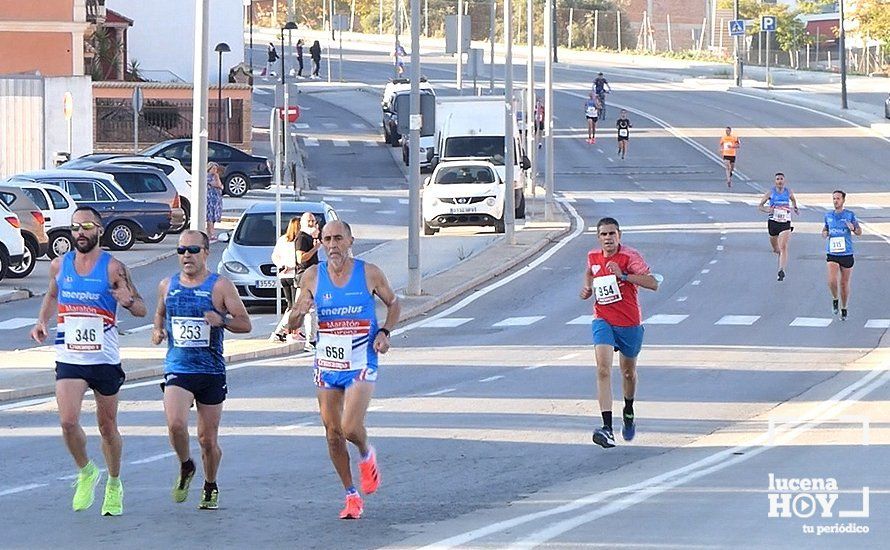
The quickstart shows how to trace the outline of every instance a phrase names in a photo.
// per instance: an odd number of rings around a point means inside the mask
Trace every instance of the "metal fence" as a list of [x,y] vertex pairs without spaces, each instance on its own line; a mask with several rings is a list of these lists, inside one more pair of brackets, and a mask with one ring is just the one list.
[[[139,143],[147,145],[168,139],[192,137],[192,100],[174,100],[146,99],[142,111],[139,116]],[[96,98],[94,112],[95,142],[106,147],[114,147],[117,143],[123,148],[129,148],[134,141],[134,125],[132,103],[130,99]],[[243,144],[244,101],[240,99],[231,99],[232,106],[231,119],[226,116],[226,101],[224,97],[221,121],[219,115],[217,99],[209,100],[208,119],[209,137],[214,140],[219,139],[235,144]]]

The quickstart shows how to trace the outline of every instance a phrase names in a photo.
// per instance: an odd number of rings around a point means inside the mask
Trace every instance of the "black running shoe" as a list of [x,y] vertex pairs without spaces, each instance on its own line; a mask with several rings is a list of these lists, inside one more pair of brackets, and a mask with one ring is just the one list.
[[610,448],[615,447],[615,441],[612,429],[605,426],[595,430],[592,437],[593,442],[605,448]]
[[842,309],[841,310],[841,315],[840,320],[842,321],[846,321],[848,313],[846,308]]
[[777,279],[779,282],[783,281],[785,277],[785,273],[783,269],[779,269]]
[[622,436],[625,441],[630,441],[634,439],[635,435],[635,428],[634,415],[623,413],[623,419]]
[[832,310],[834,315],[838,315],[839,313],[839,300],[833,300],[832,303]]

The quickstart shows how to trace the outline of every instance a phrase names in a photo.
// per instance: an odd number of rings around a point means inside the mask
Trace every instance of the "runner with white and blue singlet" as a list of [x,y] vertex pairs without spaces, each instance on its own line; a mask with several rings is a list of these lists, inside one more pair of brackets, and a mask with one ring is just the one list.
[[776,279],[780,282],[784,280],[788,257],[788,244],[793,228],[791,223],[792,211],[799,215],[799,210],[796,199],[792,190],[786,186],[785,175],[778,171],[775,175],[775,184],[773,188],[764,193],[758,206],[759,211],[769,214],[768,223],[768,231],[770,243],[774,253],[778,256],[778,275]]
[[853,233],[859,237],[862,233],[862,228],[854,212],[845,208],[846,193],[841,190],[837,190],[832,193],[833,210],[828,212],[824,216],[824,225],[822,231],[823,238],[827,238],[826,246],[828,273],[828,284],[832,297],[832,309],[834,316],[839,313],[842,321],[846,320],[848,315],[848,303],[850,292],[852,271],[854,263],[854,251],[852,237]]

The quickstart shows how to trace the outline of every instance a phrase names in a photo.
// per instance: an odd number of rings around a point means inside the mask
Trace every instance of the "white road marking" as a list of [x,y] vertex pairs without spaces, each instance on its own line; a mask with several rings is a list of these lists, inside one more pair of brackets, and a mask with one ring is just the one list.
[[883,208],[883,207],[879,205],[869,204],[863,204],[861,205],[857,205],[858,208],[867,209],[879,209]]
[[293,125],[293,126],[298,129],[309,129],[309,127],[310,127],[308,123],[300,123],[298,122]]
[[728,238],[724,235],[720,237],[721,242],[722,241],[724,241]]
[[566,323],[568,325],[590,325],[594,319],[594,315],[583,315],[571,320]]
[[22,327],[34,325],[38,319],[34,318],[21,318],[17,317],[0,322],[0,330],[8,330],[17,329]]
[[325,122],[327,123],[322,123],[323,128],[332,129],[338,128],[338,124],[337,123]]
[[363,140],[363,142],[364,146],[369,147],[377,147],[379,144],[379,142],[372,140]]
[[304,137],[303,140],[304,146],[309,146],[314,147],[319,145],[318,139],[309,137]]
[[351,123],[351,125],[353,128],[362,129],[366,129],[367,127],[365,124],[361,123]]
[[650,203],[654,202],[652,200],[647,198],[642,198],[632,197],[629,199],[633,202],[638,203]]
[[690,316],[683,314],[682,315],[672,314],[657,314],[651,316],[643,322],[644,324],[655,325],[675,325],[680,323]]
[[536,370],[544,367],[549,365],[546,363],[540,363],[542,364],[538,364],[530,366],[524,368],[524,370]]
[[521,326],[528,326],[545,318],[545,316],[522,316],[518,317],[509,317],[492,325],[494,327]]
[[612,203],[616,202],[613,199],[605,197],[606,198],[600,197],[593,197],[593,201],[597,203]]
[[678,204],[690,204],[692,201],[688,199],[678,198],[668,198],[667,200],[670,202]]
[[398,199],[399,204],[406,205],[410,204],[409,203],[409,199]]
[[443,395],[449,393],[454,392],[457,390],[454,388],[447,388],[445,389],[436,391],[427,393],[428,394],[424,394],[424,396],[434,396]]
[[0,491],[0,497],[25,492],[31,490],[48,486],[48,484],[44,483],[35,483],[31,484]]
[[138,465],[145,464],[157,461],[177,455],[175,452],[168,452],[160,454],[155,455],[142,459],[129,462],[132,465]]
[[376,213],[374,214],[385,215],[392,215],[396,214],[396,210],[378,210],[374,212]]
[[719,262],[718,261],[718,260],[711,260],[709,263],[709,265],[713,265]]
[[131,329],[126,332],[130,333],[136,333],[141,332],[152,329],[154,327],[153,323],[151,324],[141,325],[141,326]]
[[462,325],[474,319],[472,318],[440,318],[436,319],[432,319],[428,322],[422,324],[421,327],[426,328],[454,328]]
[[325,196],[321,199],[325,202],[343,202],[343,200],[341,197]]
[[883,329],[890,328],[890,319],[870,319],[865,323],[865,328],[879,328]]
[[722,245],[718,245],[715,250],[722,251],[724,250],[724,246]]
[[687,301],[688,297],[684,296],[680,296],[682,297],[678,297],[676,301],[679,302],[683,302]]
[[721,199],[704,199],[708,202],[712,204],[727,205],[729,204],[729,202],[725,200]]
[[360,197],[360,202],[365,203],[381,204],[381,199],[374,197]]
[[708,274],[710,271],[710,269],[702,269],[700,273],[703,274]]
[[493,376],[485,378],[479,380],[479,382],[484,383],[493,381],[498,380],[504,378],[504,376],[502,375],[495,375],[497,376]]
[[701,284],[701,280],[693,280],[691,283],[692,286],[698,286]]
[[333,139],[335,140],[332,140],[334,146],[337,147],[349,147],[350,144],[348,140],[337,139]]
[[796,327],[816,327],[821,328],[829,326],[832,322],[832,318],[796,317],[790,324],[789,326]]
[[559,360],[568,360],[573,359],[581,355],[581,354],[577,352],[572,352],[574,353],[569,353],[562,356],[557,359]]
[[754,315],[725,315],[714,324],[717,325],[742,326],[749,326],[754,324],[761,317]]

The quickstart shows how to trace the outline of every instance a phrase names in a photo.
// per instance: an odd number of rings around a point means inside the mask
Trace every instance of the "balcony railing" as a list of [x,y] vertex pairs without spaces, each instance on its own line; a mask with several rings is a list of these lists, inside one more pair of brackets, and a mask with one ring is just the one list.
[[91,23],[95,24],[99,24],[105,21],[106,13],[105,0],[86,0],[86,20]]

